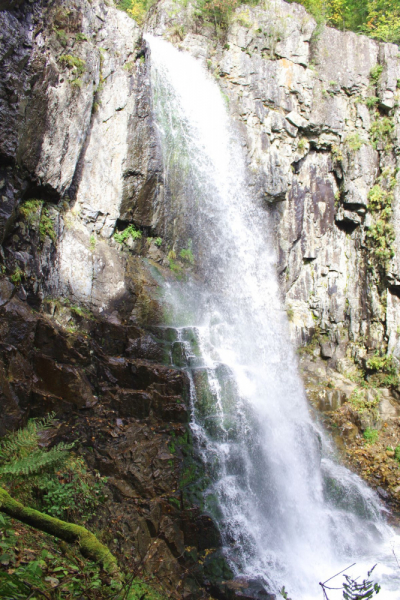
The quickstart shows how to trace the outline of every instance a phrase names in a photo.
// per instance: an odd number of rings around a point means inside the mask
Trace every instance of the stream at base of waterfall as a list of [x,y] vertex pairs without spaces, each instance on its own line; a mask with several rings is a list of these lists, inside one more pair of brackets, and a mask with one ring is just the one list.
[[[386,524],[384,508],[373,491],[360,478],[338,463],[331,440],[312,416],[297,369],[297,360],[290,341],[286,314],[281,306],[267,213],[252,194],[247,179],[243,149],[217,83],[199,61],[162,40],[146,34],[150,51],[154,117],[159,132],[165,177],[167,217],[178,239],[170,255],[172,264],[179,251],[196,266],[191,275],[170,280],[163,289],[169,324],[176,329],[176,353],[179,365],[187,371],[191,384],[191,425],[197,447],[212,482],[204,493],[206,507],[216,520],[223,536],[226,557],[235,574],[263,581],[267,590],[277,593],[284,586],[292,600],[309,600],[323,597],[319,583],[355,562],[350,574],[360,573],[364,578],[373,564],[378,563],[372,577],[382,583],[381,598],[400,598],[400,570],[391,549],[400,548],[395,532]],[[332,581],[333,586],[341,587],[343,576]],[[330,592],[330,598],[342,598],[342,592]]]

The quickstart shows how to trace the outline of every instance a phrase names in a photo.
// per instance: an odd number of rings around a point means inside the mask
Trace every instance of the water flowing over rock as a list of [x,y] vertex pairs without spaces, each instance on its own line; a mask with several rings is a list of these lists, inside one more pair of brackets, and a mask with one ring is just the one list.
[[[381,520],[379,504],[357,478],[333,462],[329,445],[310,420],[290,344],[284,312],[280,309],[277,284],[265,213],[249,194],[244,161],[239,140],[230,124],[224,102],[217,85],[200,64],[161,41],[150,37],[156,112],[170,188],[174,190],[174,177],[185,190],[182,210],[188,216],[193,254],[199,259],[202,282],[169,288],[167,298],[174,308],[175,325],[183,324],[181,341],[189,359],[196,355],[192,348],[194,336],[201,364],[191,369],[193,426],[203,458],[213,472],[214,482],[205,494],[218,502],[219,522],[225,541],[236,540],[236,547],[227,554],[238,574],[262,578],[275,593],[286,583],[297,597],[318,597],[318,574],[327,574],[344,560],[360,559],[380,543],[384,546],[390,534]],[[345,500],[338,504],[329,489],[339,485]],[[364,504],[361,513],[353,504],[356,497]],[[194,326],[191,341],[186,325]]]
[[[377,429],[389,448],[400,433],[398,379],[388,377],[362,398],[374,409],[366,413],[353,402],[361,370],[367,379],[385,375],[369,369],[370,359],[391,356],[395,367],[400,359],[400,132],[398,47],[318,25],[302,6],[278,0],[237,8],[223,34],[194,16],[192,3],[177,10],[174,0],[162,0],[152,7],[142,27],[109,0],[0,1],[0,404],[3,415],[0,433],[54,410],[61,421],[60,440],[81,436],[80,451],[90,466],[109,476],[110,497],[101,522],[119,519],[122,533],[111,544],[120,557],[133,556],[161,579],[171,595],[187,598],[271,598],[284,585],[296,599],[318,596],[318,583],[355,559],[368,567],[379,559],[390,569],[389,529],[378,496],[337,461],[334,445],[307,404],[292,346],[308,346],[300,361],[309,397],[323,415],[332,413],[345,444],[362,444],[366,429]],[[400,483],[393,449],[373,465],[374,480],[361,470],[385,501],[400,501]],[[386,598],[397,585],[389,572],[384,579]]]

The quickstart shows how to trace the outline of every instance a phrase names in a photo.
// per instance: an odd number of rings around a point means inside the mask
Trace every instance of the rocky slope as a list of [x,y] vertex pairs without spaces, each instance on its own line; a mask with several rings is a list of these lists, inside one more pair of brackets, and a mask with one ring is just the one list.
[[[174,357],[177,349],[173,330],[165,329],[166,315],[159,297],[160,284],[173,276],[167,252],[179,254],[186,225],[184,216],[170,206],[171,190],[165,189],[160,148],[152,117],[148,50],[136,23],[110,2],[95,0],[20,2],[0,1],[0,253],[2,274],[0,284],[0,405],[4,414],[0,434],[31,417],[55,410],[63,424],[57,435],[70,439],[79,432],[82,452],[91,466],[108,475],[112,498],[104,510],[119,516],[125,542],[111,542],[112,549],[121,557],[130,552],[163,580],[169,592],[190,598],[211,592],[217,597],[235,593],[214,583],[230,577],[220,556],[220,539],[209,516],[201,514],[201,482],[190,474],[194,463],[186,404],[188,384]],[[319,27],[301,6],[273,0],[263,6],[239,8],[223,36],[172,2],[159,2],[151,10],[144,28],[165,37],[203,62],[218,80],[248,155],[249,185],[270,215],[280,279],[294,342],[311,349],[304,362],[309,393],[331,410],[354,406],[353,390],[369,380],[381,389],[379,400],[361,408],[370,419],[360,419],[360,407],[342,418],[331,416],[343,434],[353,427],[353,441],[363,445],[362,431],[389,426],[393,434],[393,446],[398,445],[398,379],[392,372],[400,355],[400,207],[400,122],[399,99],[400,61],[398,46],[380,44],[362,36]],[[400,481],[396,460],[389,455],[392,477],[374,482],[400,499]],[[370,361],[376,351],[395,356],[374,369]],[[207,557],[202,568],[197,557]]]

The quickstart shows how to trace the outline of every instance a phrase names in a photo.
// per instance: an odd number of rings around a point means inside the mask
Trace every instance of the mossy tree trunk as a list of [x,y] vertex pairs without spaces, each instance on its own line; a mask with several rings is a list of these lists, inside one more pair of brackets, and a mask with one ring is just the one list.
[[71,544],[76,544],[83,556],[101,565],[104,569],[112,575],[119,577],[120,572],[115,558],[107,547],[100,543],[95,536],[85,528],[81,526],[63,521],[27,507],[12,498],[4,489],[0,487],[0,510],[9,516],[37,529],[44,532],[59,538]]

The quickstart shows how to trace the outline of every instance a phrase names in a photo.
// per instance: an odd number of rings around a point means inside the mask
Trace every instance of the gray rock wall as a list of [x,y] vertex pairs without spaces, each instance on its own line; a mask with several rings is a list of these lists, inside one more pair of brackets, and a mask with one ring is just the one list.
[[[304,344],[316,333],[327,332],[333,345],[332,363],[341,361],[350,340],[351,353],[366,353],[382,348],[400,356],[400,176],[397,172],[400,148],[399,96],[400,64],[398,47],[325,27],[322,31],[300,5],[271,0],[258,7],[239,7],[224,38],[218,39],[212,29],[195,22],[189,5],[185,13],[169,1],[158,3],[145,27],[194,55],[206,65],[229,100],[229,109],[248,153],[249,183],[269,214],[282,292],[296,344]],[[99,312],[115,312],[115,306],[135,296],[129,271],[133,252],[167,265],[164,251],[175,244],[180,232],[167,225],[168,190],[164,190],[161,156],[152,120],[149,62],[138,25],[110,2],[79,0],[69,9],[63,2],[24,4],[2,12],[0,119],[1,192],[0,235],[10,264],[22,266],[27,274],[24,285],[37,295],[64,295]],[[36,255],[25,231],[26,249],[9,240],[22,230],[17,218],[20,202],[35,197],[46,201],[58,238],[57,247],[47,239]],[[111,237],[116,227],[122,228],[132,221],[143,232],[143,242],[132,244],[128,253]],[[386,198],[379,209],[371,210],[369,193],[376,184]],[[162,234],[163,249],[144,239]],[[394,214],[382,216],[382,209],[391,201]]]
[[[399,181],[398,167],[400,119],[399,102],[400,56],[398,46],[378,43],[366,37],[329,28],[319,29],[303,7],[280,0],[271,0],[258,7],[242,7],[237,9],[225,38],[217,43],[206,26],[194,28],[189,14],[174,14],[172,3],[166,1],[150,21],[151,29],[202,60],[229,99],[230,111],[247,148],[250,183],[270,214],[282,294],[287,308],[294,342],[302,345],[316,333],[327,332],[334,343],[333,363],[340,361],[350,341],[353,354],[360,345],[365,353],[386,347],[400,357],[399,332],[400,319],[398,278],[400,250]],[[392,202],[393,216],[384,216],[386,233],[376,241],[371,237],[382,218],[382,210],[370,210],[369,192],[377,183],[389,196],[384,205]],[[392,247],[395,254],[390,260],[379,259],[380,251],[392,234],[392,226],[396,234]],[[387,134],[380,133],[385,126],[391,131]]]

